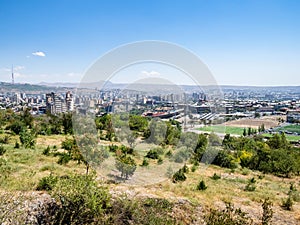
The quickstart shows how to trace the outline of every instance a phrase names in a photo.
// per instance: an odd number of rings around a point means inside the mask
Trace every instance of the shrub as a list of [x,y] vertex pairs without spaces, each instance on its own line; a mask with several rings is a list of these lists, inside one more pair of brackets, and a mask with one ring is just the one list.
[[184,173],[189,173],[189,169],[187,165],[185,163],[182,169]]
[[118,148],[118,146],[116,145],[109,145],[109,151],[115,153]]
[[170,150],[164,155],[167,157],[171,157],[173,155],[171,150]]
[[118,171],[119,170],[121,173],[121,178],[123,178],[127,179],[134,174],[134,173],[136,169],[136,161],[135,163],[134,159],[127,155],[124,154],[119,157],[116,158],[116,162],[115,165]]
[[51,173],[50,175],[42,178],[39,182],[37,186],[36,190],[40,191],[43,190],[48,191],[52,190],[58,181],[58,177],[54,176]]
[[288,194],[291,198],[293,201],[298,202],[300,201],[300,196],[298,191],[294,185],[294,183],[291,183],[290,185],[290,189],[288,193]]
[[198,166],[194,164],[193,165],[191,169],[192,172],[195,172],[197,170]]
[[265,199],[262,205],[263,211],[262,221],[262,225],[266,225],[270,224],[269,222],[271,221],[273,214],[272,206],[273,206],[272,202],[271,202],[268,197],[267,199]]
[[204,219],[207,225],[252,225],[253,223],[252,219],[248,217],[246,213],[241,210],[240,208],[236,209],[234,207],[232,204],[227,202],[226,204],[226,208],[223,210],[219,210],[211,209],[209,213],[205,215],[204,214]]
[[9,140],[9,136],[7,135],[6,135],[2,138],[0,138],[0,143],[3,144],[8,144]]
[[203,191],[207,189],[207,187],[204,181],[202,179],[197,186],[197,188],[195,189]]
[[156,149],[152,149],[148,151],[145,157],[152,159],[158,159],[159,155]]
[[20,147],[19,141],[18,143],[16,140],[14,147],[15,149],[19,149]]
[[42,154],[48,156],[50,155],[50,147],[48,146],[47,148],[43,150]]
[[53,224],[105,224],[105,214],[110,207],[110,195],[106,187],[97,185],[94,175],[74,175],[67,178],[60,178],[51,192],[52,197],[54,197],[60,206],[56,213]]
[[20,140],[22,144],[25,148],[34,148],[34,147],[36,143],[36,136],[33,132],[26,129],[25,129],[21,131],[19,135],[20,136]]
[[61,165],[65,165],[72,159],[70,155],[65,153],[61,153],[60,152],[58,161],[57,163]]
[[247,184],[245,188],[245,192],[246,191],[252,192],[255,191],[256,187],[255,182],[256,184],[256,181],[254,177],[250,179],[249,179]]
[[221,176],[220,176],[215,173],[214,174],[211,178],[213,180],[217,180],[221,179]]
[[282,201],[282,207],[287,210],[291,211],[292,209],[293,204],[294,204],[292,199],[291,196],[288,196],[287,199],[283,200]]
[[173,184],[174,183],[175,183],[179,181],[185,181],[186,179],[186,177],[183,171],[183,169],[179,169],[172,177]]
[[174,205],[165,199],[152,198],[140,199],[134,199],[130,198],[130,199],[126,196],[120,196],[112,205],[112,209],[111,209],[113,216],[110,224],[144,224],[167,225],[180,224],[180,221],[177,222],[173,217],[171,212]]
[[141,166],[148,166],[149,164],[148,160],[144,158],[142,163]]
[[163,163],[163,159],[159,156],[158,160],[157,161],[158,164],[162,164]]
[[6,151],[6,150],[3,145],[0,145],[0,156],[4,155]]

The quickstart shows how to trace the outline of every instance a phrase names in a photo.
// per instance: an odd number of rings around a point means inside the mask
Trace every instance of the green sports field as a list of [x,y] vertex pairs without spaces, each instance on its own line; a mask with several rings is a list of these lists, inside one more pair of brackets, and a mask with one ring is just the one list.
[[294,125],[289,125],[282,127],[276,129],[276,131],[284,131],[293,132],[293,133],[295,132],[300,134],[300,125],[296,125],[292,124]]
[[225,133],[228,134],[242,135],[244,130],[244,128],[240,127],[226,126],[220,125],[216,125],[214,126],[207,126],[199,128],[198,129],[198,130],[206,132]]
[[[290,141],[296,141],[300,140],[300,136],[296,135],[285,135],[287,140]],[[267,134],[263,134],[263,136],[268,137],[272,137],[273,135],[274,134],[265,133]]]

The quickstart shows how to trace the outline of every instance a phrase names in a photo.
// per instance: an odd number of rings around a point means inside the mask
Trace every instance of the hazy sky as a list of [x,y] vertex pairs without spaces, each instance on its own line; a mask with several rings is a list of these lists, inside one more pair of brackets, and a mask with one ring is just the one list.
[[[144,40],[160,40],[176,43],[194,52],[209,67],[219,84],[246,85],[300,85],[300,1],[281,0],[283,1],[250,0],[227,1],[201,0],[190,1],[144,0],[102,0],[30,0],[26,1],[6,0],[0,0],[0,81],[10,81],[10,67],[14,64],[16,82],[24,82],[37,83],[42,81],[51,82],[79,82],[85,71],[94,61],[109,50],[125,43]],[[179,73],[169,70],[157,68],[150,64],[146,67],[127,71],[135,72],[134,76],[144,75],[155,76],[165,73],[179,82],[189,83],[189,81],[181,78]],[[119,79],[123,82],[131,82],[132,76],[127,74],[125,79]]]

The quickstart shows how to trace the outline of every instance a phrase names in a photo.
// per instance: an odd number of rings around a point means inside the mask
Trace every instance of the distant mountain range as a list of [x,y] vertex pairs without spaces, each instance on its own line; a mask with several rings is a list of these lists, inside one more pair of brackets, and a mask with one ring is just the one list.
[[[39,92],[64,91],[77,88],[89,89],[93,89],[93,90],[102,88],[107,89],[128,89],[140,91],[145,91],[145,90],[153,92],[158,91],[173,93],[182,90],[190,92],[195,91],[199,91],[199,87],[195,85],[180,85],[180,86],[168,84],[160,84],[138,83],[130,84],[106,82],[104,81],[98,81],[100,82],[88,83],[67,83],[59,82],[53,83],[43,82],[36,84],[31,84],[27,83],[23,84],[19,83],[14,84],[4,82],[0,82],[0,92],[27,92],[32,93]],[[229,91],[233,90],[240,91],[246,90],[259,91],[261,92],[265,90],[279,92],[294,92],[300,93],[300,86],[248,86],[226,85],[220,85],[221,90],[225,91]],[[215,88],[211,86],[200,87],[204,89],[209,88]]]

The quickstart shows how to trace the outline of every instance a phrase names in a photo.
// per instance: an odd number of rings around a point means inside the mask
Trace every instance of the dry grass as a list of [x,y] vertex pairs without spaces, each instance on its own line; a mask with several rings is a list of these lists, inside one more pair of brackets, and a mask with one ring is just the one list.
[[263,116],[265,117],[257,118],[245,118],[232,121],[230,121],[223,124],[227,126],[244,127],[242,128],[247,127],[256,128],[256,129],[263,124],[264,124],[265,128],[268,129],[272,127],[275,127],[279,125],[279,119],[286,119],[285,116]]

